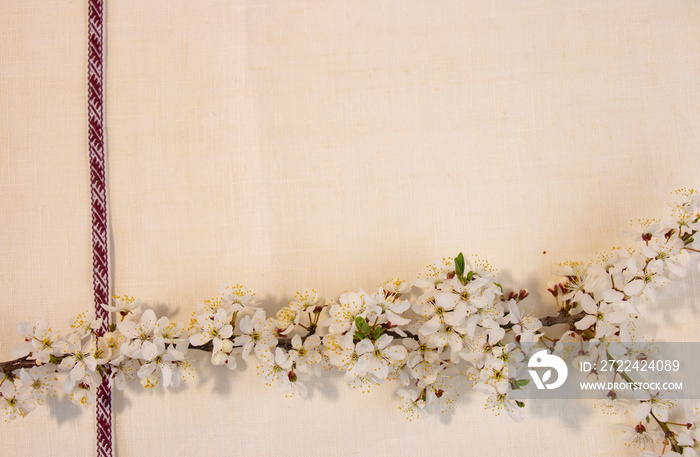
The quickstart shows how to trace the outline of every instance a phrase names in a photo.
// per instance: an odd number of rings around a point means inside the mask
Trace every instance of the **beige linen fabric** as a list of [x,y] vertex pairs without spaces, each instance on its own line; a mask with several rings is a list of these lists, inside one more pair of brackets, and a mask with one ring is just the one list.
[[[86,2],[3,1],[0,7],[0,305],[2,312],[0,339],[0,358],[9,361],[11,348],[20,342],[15,328],[19,321],[47,317],[55,330],[66,329],[74,315],[92,308],[89,177],[86,147]],[[0,425],[0,455],[87,455],[94,447],[94,413],[62,401],[21,420]]]
[[[372,289],[393,276],[411,280],[429,263],[462,251],[484,258],[501,271],[505,284],[532,289],[532,306],[545,316],[554,306],[543,291],[559,261],[592,259],[594,253],[627,243],[622,233],[633,219],[665,216],[672,189],[699,186],[700,12],[697,2],[439,2],[205,2],[108,1],[107,111],[110,197],[113,235],[113,293],[138,296],[175,319],[186,322],[198,301],[215,296],[220,285],[240,283],[256,291],[271,314],[300,290],[314,288],[329,299],[346,290]],[[233,374],[201,364],[195,381],[175,392],[131,390],[115,395],[115,436],[117,455],[362,455],[373,452],[389,455],[633,455],[610,425],[625,419],[600,413],[592,404],[562,401],[528,404],[526,422],[519,425],[483,409],[481,395],[462,397],[452,414],[410,422],[398,410],[391,385],[356,393],[335,376],[314,389],[310,399],[288,398],[266,386],[253,367]],[[15,0],[0,7],[1,205],[0,302],[3,310],[2,357],[17,340],[13,326],[19,319],[48,316],[56,329],[67,327],[70,317],[91,305],[89,204],[85,122],[85,2],[56,2],[47,7]],[[93,453],[93,413],[61,404],[0,428],[3,446],[37,455],[53,448],[68,456]],[[691,339],[696,320],[696,273],[661,300],[670,313],[650,313],[648,328],[665,340]],[[52,444],[34,439],[47,433]]]

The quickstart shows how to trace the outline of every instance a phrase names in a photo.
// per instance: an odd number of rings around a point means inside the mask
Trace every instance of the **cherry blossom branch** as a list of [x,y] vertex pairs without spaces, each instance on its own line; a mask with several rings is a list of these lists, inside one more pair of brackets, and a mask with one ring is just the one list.
[[[104,336],[93,332],[98,325],[88,313],[80,316],[63,337],[53,332],[45,320],[19,326],[24,343],[14,355],[28,354],[0,364],[5,377],[0,383],[0,405],[11,419],[24,416],[56,388],[59,376],[65,379],[62,387],[75,403],[89,405],[103,376],[122,390],[126,379],[138,378],[144,387],[175,386],[189,376],[188,349],[210,354],[212,364],[235,369],[239,360],[258,359],[268,384],[277,384],[284,392],[305,395],[304,379],[320,373],[322,368],[336,367],[350,385],[381,384],[396,377],[401,386],[397,391],[405,411],[416,415],[427,409],[443,411],[450,405],[454,372],[475,381],[474,389],[487,394],[487,407],[503,409],[519,422],[524,403],[507,398],[509,385],[524,387],[528,379],[509,379],[504,361],[509,358],[506,344],[541,343],[554,352],[558,340],[574,337],[607,348],[609,344],[629,340],[629,321],[638,314],[636,305],[668,280],[685,276],[689,262],[700,257],[700,243],[693,240],[700,227],[700,196],[691,192],[673,222],[648,226],[636,236],[637,248],[592,265],[566,264],[556,285],[548,290],[556,299],[558,314],[538,319],[519,305],[528,295],[527,290],[505,292],[488,267],[472,266],[462,254],[429,267],[427,275],[408,283],[394,279],[381,285],[376,293],[346,292],[327,304],[313,291],[300,294],[273,317],[268,317],[252,293],[239,285],[222,289],[218,297],[198,304],[188,327],[172,322],[130,297],[114,297],[114,306],[103,305],[121,318]],[[682,453],[692,442],[683,432],[675,433],[666,418],[656,399],[651,412],[651,400],[641,400],[638,415],[646,417],[647,425],[653,418],[674,452]],[[569,328],[560,336],[542,334],[542,329],[564,324]],[[634,433],[638,441],[646,429],[641,422]],[[620,376],[631,383],[626,372]]]
[[[671,431],[668,425],[668,421],[663,421],[658,418],[653,411],[650,411],[649,414],[655,421],[659,426],[664,433],[665,438],[667,439],[671,446],[673,451],[677,452],[682,454],[682,448],[678,443],[675,437],[676,436],[675,432]],[[626,382],[630,384],[634,384],[634,380],[624,371],[617,371],[616,374],[619,374]],[[607,350],[606,352],[608,360],[615,361],[616,359]]]
[[671,446],[672,450],[682,455],[683,450],[682,449],[675,438],[675,432],[671,431],[666,422],[660,420],[656,416],[652,411],[650,414],[662,430],[666,439],[668,440]]
[[[585,317],[586,313],[582,311],[576,314],[568,314],[563,311],[559,315],[553,316],[549,316],[539,319],[543,327],[550,327],[561,324],[566,324],[573,328],[575,323],[579,321]],[[502,326],[507,329],[513,327],[514,323],[510,323]]]

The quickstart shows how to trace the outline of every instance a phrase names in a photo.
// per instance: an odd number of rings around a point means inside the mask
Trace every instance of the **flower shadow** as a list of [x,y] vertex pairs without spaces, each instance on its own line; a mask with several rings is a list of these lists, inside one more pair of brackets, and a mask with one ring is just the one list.
[[51,398],[46,401],[50,411],[50,415],[56,419],[56,422],[59,426],[77,421],[80,416],[84,413],[83,408],[73,403],[66,397],[62,397],[61,399]]

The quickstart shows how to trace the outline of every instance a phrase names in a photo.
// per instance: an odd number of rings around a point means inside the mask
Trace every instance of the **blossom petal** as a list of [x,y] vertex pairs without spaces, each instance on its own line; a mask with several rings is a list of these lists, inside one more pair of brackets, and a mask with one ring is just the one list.
[[629,296],[634,296],[639,294],[643,291],[645,283],[643,279],[637,279],[632,281],[625,285],[624,289],[624,293]]
[[152,309],[148,309],[144,311],[141,317],[141,328],[149,332],[153,330],[155,326],[156,321],[157,321],[155,313]]
[[214,321],[216,328],[220,328],[225,324],[227,320],[227,316],[226,312],[223,308],[219,308],[214,315]]
[[321,341],[321,338],[317,335],[312,335],[308,337],[307,337],[304,343],[303,347],[308,350],[311,350],[316,348],[320,345]]
[[624,294],[621,292],[616,290],[610,289],[603,292],[603,300],[609,303],[614,303],[622,301],[624,298]]
[[447,310],[453,309],[457,303],[461,300],[461,297],[453,293],[442,293],[437,295],[436,299],[437,305]]
[[407,311],[410,306],[410,302],[407,300],[401,300],[403,301],[398,301],[391,305],[390,308],[394,313],[399,314],[404,312]]
[[364,375],[371,367],[370,359],[368,354],[363,354],[357,361],[353,366],[353,371],[360,375]]
[[387,334],[383,334],[376,342],[376,347],[381,350],[382,349],[386,348],[391,342],[393,340],[393,336],[391,336]]
[[158,354],[158,349],[156,345],[152,342],[148,341],[144,341],[142,344],[142,354],[144,359],[148,361],[153,360]]
[[668,409],[664,404],[654,403],[651,408],[654,414],[660,421],[665,422],[668,420]]
[[580,330],[585,330],[592,326],[596,321],[596,320],[595,316],[590,315],[586,315],[585,317],[575,323],[575,327]]
[[410,323],[410,319],[404,318],[396,314],[392,311],[387,309],[386,313],[387,319],[390,324],[399,326],[404,325]]
[[123,321],[117,323],[117,328],[122,334],[128,338],[133,339],[138,337],[137,326],[135,322],[131,321]]
[[5,399],[9,399],[15,397],[16,393],[16,389],[14,383],[10,381],[11,382],[3,382],[1,387],[0,388],[0,393]]
[[163,383],[164,387],[168,387],[171,385],[172,379],[172,369],[169,365],[165,364],[161,368]]
[[213,341],[213,349],[212,353],[214,354],[220,352],[221,352],[222,347],[223,345],[223,341],[219,338],[214,338]]
[[155,370],[156,366],[154,363],[149,363],[141,366],[138,371],[137,375],[140,379],[144,379],[151,375]]
[[439,316],[436,315],[426,322],[420,327],[419,332],[421,335],[428,336],[435,333],[440,328],[441,324]]
[[476,330],[476,327],[480,319],[480,318],[479,314],[472,314],[467,320],[467,333],[470,337],[473,336]]
[[407,354],[407,351],[405,347],[399,345],[395,345],[386,349],[383,354],[394,362],[400,361],[406,358]]
[[681,278],[685,277],[686,273],[686,268],[681,264],[671,259],[669,260],[668,260],[666,265],[669,271],[675,275]]
[[373,352],[375,348],[371,341],[368,339],[364,339],[358,343],[357,344],[355,348],[355,352],[360,355],[365,354],[371,352]]
[[591,314],[596,314],[598,310],[595,300],[588,294],[583,294],[581,298],[579,304],[580,302],[581,307],[586,313]]
[[224,339],[230,338],[233,334],[233,329],[232,325],[228,324],[226,324],[219,329],[219,338]]
[[10,352],[10,357],[14,359],[24,357],[30,354],[33,350],[33,346],[31,342],[26,341],[12,348]]
[[73,381],[77,381],[81,379],[82,379],[85,374],[85,367],[84,363],[76,363],[70,373],[70,377]]
[[652,405],[650,401],[646,401],[640,403],[635,409],[635,417],[637,421],[642,422],[650,414]]
[[253,331],[253,324],[251,319],[250,316],[244,316],[239,323],[239,326],[242,332],[246,334],[251,334]]
[[260,328],[263,324],[265,321],[265,311],[263,310],[257,310],[254,314],[252,319],[252,323],[254,328]]

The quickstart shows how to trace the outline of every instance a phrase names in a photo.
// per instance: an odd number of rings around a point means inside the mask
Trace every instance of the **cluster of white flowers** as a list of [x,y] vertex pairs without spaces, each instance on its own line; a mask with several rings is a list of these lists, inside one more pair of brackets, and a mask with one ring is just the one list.
[[[616,428],[622,431],[622,437],[626,444],[633,446],[641,450],[640,457],[700,457],[700,412],[697,406],[686,403],[675,409],[677,414],[673,421],[669,421],[669,403],[650,397],[639,403],[634,412],[635,425],[617,424]],[[646,416],[653,413],[659,422],[646,421]],[[661,448],[659,452],[653,451],[654,448]]]
[[394,341],[395,336],[386,331],[396,326],[397,322],[408,322],[400,314],[408,309],[409,303],[400,299],[400,292],[392,289],[404,289],[399,285],[391,283],[387,290],[383,287],[375,294],[370,295],[363,291],[342,294],[337,302],[329,305],[329,318],[322,324],[328,327],[328,333],[323,340],[324,351],[329,352],[329,359],[332,364],[345,371],[345,380],[353,384],[359,384],[365,382],[380,384],[399,368],[399,363],[406,358],[406,348]]
[[99,322],[90,320],[87,312],[75,320],[72,332],[63,337],[51,331],[47,322],[41,320],[32,325],[21,323],[19,329],[25,340],[12,354],[22,366],[15,376],[12,365],[3,366],[2,396],[10,419],[26,414],[47,396],[55,394],[59,375],[65,374],[64,390],[75,403],[87,405],[94,401],[96,390],[103,377],[122,391],[128,379],[138,379],[145,388],[177,386],[191,374],[192,353],[204,351],[210,354],[212,364],[236,369],[240,362],[257,362],[269,384],[279,385],[285,393],[307,395],[304,381],[320,374],[323,368],[337,367],[351,386],[381,384],[390,378],[399,380],[398,394],[419,412],[431,408],[444,410],[455,398],[448,388],[462,373],[464,380],[484,390],[492,385],[494,404],[510,406],[505,397],[506,388],[504,340],[506,333],[531,341],[538,338],[539,321],[528,315],[521,315],[517,302],[528,294],[523,291],[507,300],[491,275],[475,270],[455,272],[446,266],[439,270],[433,268],[430,280],[416,280],[412,301],[406,298],[412,287],[401,280],[388,281],[371,295],[363,291],[343,293],[335,302],[326,303],[314,292],[301,293],[273,318],[267,318],[253,294],[239,286],[224,288],[217,297],[197,305],[188,329],[161,316],[131,297],[114,297],[113,304],[104,306],[116,315],[118,321],[105,335],[98,335]]
[[[114,297],[112,305],[104,305],[115,317],[115,323],[105,335],[98,334],[99,325],[87,313],[78,317],[67,335],[55,334],[44,320],[18,326],[24,342],[11,353],[15,360],[0,364],[4,376],[0,384],[0,400],[9,419],[27,414],[57,390],[62,377],[62,388],[76,404],[91,404],[103,379],[124,390],[127,379],[138,379],[144,387],[177,386],[191,375],[192,354],[207,352],[213,364],[235,369],[242,363],[257,363],[268,383],[279,386],[285,393],[306,396],[308,380],[330,367],[339,369],[350,386],[366,386],[394,380],[403,410],[418,414],[430,410],[443,411],[454,401],[463,385],[487,394],[486,406],[504,410],[519,422],[523,403],[508,396],[508,390],[525,384],[507,370],[509,362],[523,362],[521,343],[537,343],[544,338],[556,345],[557,341],[585,341],[587,349],[579,354],[580,361],[616,353],[618,345],[631,340],[630,324],[654,298],[656,289],[670,280],[682,278],[691,262],[700,255],[700,241],[694,238],[700,227],[700,196],[691,191],[676,209],[673,222],[648,224],[633,236],[637,247],[608,257],[593,265],[567,264],[548,290],[556,299],[558,315],[539,320],[523,307],[528,291],[504,291],[487,265],[472,265],[461,255],[430,267],[427,275],[410,283],[392,279],[371,294],[362,290],[344,293],[328,304],[314,291],[297,294],[293,301],[269,318],[253,293],[239,285],[222,289],[216,298],[199,303],[188,326],[177,325],[130,297]],[[636,444],[652,447],[661,440],[665,451],[698,457],[694,426],[683,432],[668,432],[668,403],[651,392],[638,399],[635,411],[636,426],[624,428],[625,438]],[[565,323],[569,329],[561,336],[544,335],[544,327]]]
[[[549,292],[557,299],[560,316],[570,318],[573,324],[559,341],[579,341],[587,343],[577,357],[578,361],[594,362],[603,358],[618,360],[624,359],[632,341],[631,324],[644,308],[655,303],[657,289],[671,281],[685,277],[689,266],[700,258],[700,239],[694,238],[700,227],[700,197],[695,191],[682,191],[686,199],[674,208],[674,220],[664,222],[645,221],[642,228],[630,234],[636,244],[632,249],[604,257],[600,262],[592,265],[570,264],[563,268],[560,278],[550,284]],[[668,422],[669,410],[674,404],[658,392],[638,391],[633,409],[636,425],[623,427],[626,440],[642,448],[660,448],[663,455],[699,456],[700,445],[694,436],[695,420],[689,421],[685,431],[672,431],[674,423]],[[598,378],[594,363],[590,363],[591,370],[587,378],[592,381]],[[643,457],[660,455],[649,450],[642,452]],[[612,391],[608,394],[611,399],[617,398],[617,392]]]
[[421,291],[411,307],[416,314],[415,331],[413,339],[403,339],[409,353],[403,368],[405,375],[402,379],[409,389],[402,389],[399,394],[405,403],[404,409],[417,411],[434,403],[441,411],[454,400],[454,393],[444,388],[452,383],[473,384],[476,389],[487,394],[487,407],[503,408],[516,420],[520,420],[519,404],[506,396],[509,385],[507,366],[510,357],[519,357],[518,352],[506,350],[506,343],[517,341],[538,341],[541,324],[533,315],[522,312],[519,302],[529,296],[526,290],[505,295],[501,286],[487,270],[470,265],[460,254],[453,262],[449,258],[441,265],[433,266],[428,276],[415,281],[414,286]]
[[63,337],[53,331],[45,319],[40,319],[32,324],[21,322],[18,326],[18,332],[23,336],[25,341],[11,351],[11,356],[17,360],[32,360],[32,362],[12,370],[16,366],[11,364],[9,370],[5,369],[0,391],[5,418],[12,419],[24,416],[36,408],[37,404],[43,404],[47,397],[55,395],[59,381],[59,374],[65,374],[63,385],[66,394],[77,404],[90,404],[94,399],[94,392],[101,379],[97,365],[103,365],[109,361],[111,352],[104,339],[96,339],[95,330],[101,322],[93,320],[87,313],[79,316],[71,326],[72,331]]

